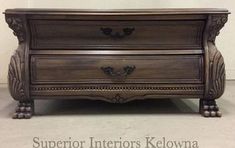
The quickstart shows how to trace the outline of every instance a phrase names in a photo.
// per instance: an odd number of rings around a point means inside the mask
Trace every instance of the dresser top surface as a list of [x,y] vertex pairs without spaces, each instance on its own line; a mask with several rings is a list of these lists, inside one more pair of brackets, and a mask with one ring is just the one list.
[[176,14],[227,14],[231,13],[226,9],[218,8],[174,8],[168,9],[170,8],[160,9],[40,9],[36,8],[32,9],[26,8],[17,8],[13,9],[6,9],[4,13],[5,14],[28,14],[53,15],[147,15]]

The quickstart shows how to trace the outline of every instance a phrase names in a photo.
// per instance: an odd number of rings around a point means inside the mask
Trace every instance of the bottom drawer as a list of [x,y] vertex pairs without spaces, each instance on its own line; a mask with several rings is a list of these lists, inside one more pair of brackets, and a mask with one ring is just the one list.
[[32,55],[31,60],[31,84],[65,84],[94,83],[159,83],[185,83],[192,83],[203,84],[203,59],[201,55],[173,55],[139,56],[106,56],[108,55],[99,56],[69,55]]

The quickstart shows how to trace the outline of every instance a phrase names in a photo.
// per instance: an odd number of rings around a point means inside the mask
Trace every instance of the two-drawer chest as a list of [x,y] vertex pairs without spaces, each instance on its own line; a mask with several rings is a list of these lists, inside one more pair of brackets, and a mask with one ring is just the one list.
[[39,99],[87,99],[102,100],[114,103],[123,103],[138,99],[177,98],[195,98],[200,99],[200,105],[199,109],[201,114],[207,117],[219,117],[221,114],[215,100],[223,94],[225,81],[225,71],[223,58],[215,45],[215,39],[219,32],[226,22],[229,11],[222,9],[164,9],[132,10],[80,10],[40,9],[8,9],[5,11],[6,21],[18,39],[19,45],[11,59],[8,76],[10,93],[15,100],[20,101],[13,118],[30,118],[34,112],[34,100]]

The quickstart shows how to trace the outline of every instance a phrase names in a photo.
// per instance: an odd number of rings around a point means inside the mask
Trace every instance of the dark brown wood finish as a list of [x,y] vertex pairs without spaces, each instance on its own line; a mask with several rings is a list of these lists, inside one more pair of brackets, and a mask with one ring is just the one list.
[[[32,30],[31,35],[31,48],[34,49],[103,49],[131,49],[129,50],[138,49],[195,49],[202,50],[202,33],[205,22],[203,21],[140,21],[83,21],[47,20],[33,20],[29,22]],[[69,28],[65,30],[64,28]]]
[[[74,84],[85,83],[152,83],[203,83],[203,61],[202,56],[191,55],[183,56],[179,55],[149,56],[93,56],[74,56],[56,55],[48,56],[43,55],[31,56],[31,80],[32,84],[41,84],[56,83],[65,84],[74,83]],[[128,66],[134,66],[133,72],[127,75],[126,76],[124,68]],[[106,73],[103,69],[111,68],[110,73]],[[167,67],[167,70],[164,68]]]
[[200,113],[206,117],[211,117],[222,116],[214,99],[218,98],[224,93],[225,74],[223,58],[215,45],[215,39],[221,29],[227,21],[228,11],[224,9],[164,9],[122,10],[73,10],[51,9],[6,9],[5,14],[7,23],[19,40],[19,45],[15,53],[12,57],[9,68],[9,89],[13,98],[19,102],[14,118],[30,118],[34,112],[34,99],[78,99],[82,98],[103,100],[114,103],[124,103],[136,99],[159,98],[200,98]]

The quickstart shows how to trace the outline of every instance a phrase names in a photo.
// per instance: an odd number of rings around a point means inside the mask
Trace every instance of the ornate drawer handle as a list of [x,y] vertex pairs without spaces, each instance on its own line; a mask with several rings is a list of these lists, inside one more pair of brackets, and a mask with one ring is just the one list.
[[113,33],[113,29],[111,28],[102,28],[104,27],[100,28],[100,29],[104,35],[109,36],[113,38],[123,38],[132,34],[132,32],[136,29],[132,27],[133,28],[123,28],[122,30],[123,32],[122,33],[118,32]]
[[123,67],[123,71],[116,71],[115,73],[114,68],[110,67],[111,66],[105,67],[101,67],[101,68],[106,75],[119,78],[121,77],[125,77],[129,75],[135,70],[135,66],[133,65],[131,66],[127,66]]

